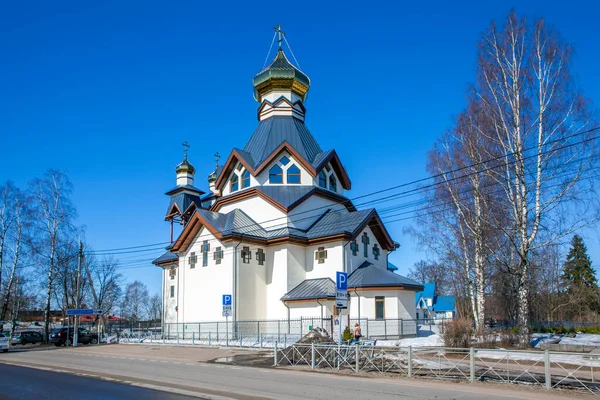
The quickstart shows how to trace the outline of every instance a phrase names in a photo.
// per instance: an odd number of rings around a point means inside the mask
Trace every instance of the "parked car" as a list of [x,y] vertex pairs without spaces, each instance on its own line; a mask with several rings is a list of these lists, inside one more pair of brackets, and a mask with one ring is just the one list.
[[7,351],[8,353],[9,345],[9,338],[4,333],[0,333],[0,350],[1,350],[6,353]]
[[35,343],[40,343],[44,340],[42,334],[36,331],[22,331],[14,335],[11,340],[11,344],[19,344],[24,345],[28,343],[37,344]]
[[[50,342],[55,344],[57,347],[65,345],[70,346],[73,342],[74,328],[62,327],[64,328],[54,329],[50,335]],[[78,343],[85,344],[94,344],[98,343],[98,335],[90,332],[83,328],[79,328],[78,333]],[[67,338],[67,330],[69,334]]]

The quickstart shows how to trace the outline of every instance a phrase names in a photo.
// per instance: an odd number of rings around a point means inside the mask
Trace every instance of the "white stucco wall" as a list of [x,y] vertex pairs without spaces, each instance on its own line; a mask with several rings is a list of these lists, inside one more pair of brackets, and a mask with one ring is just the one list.
[[273,246],[268,249],[266,261],[266,275],[265,280],[267,285],[266,290],[266,311],[268,319],[280,319],[287,318],[287,309],[280,299],[287,292],[288,280],[288,271],[287,267],[288,261],[288,253],[284,245]]
[[[348,267],[348,273],[352,272],[361,265],[364,261],[368,261],[374,265],[387,270],[387,251],[382,249],[380,244],[377,240],[371,229],[368,226],[355,238],[359,248],[356,256],[354,256],[350,248],[350,244],[347,245],[345,249]],[[365,231],[368,235],[370,242],[368,246],[368,257],[364,257],[364,249],[362,241],[363,234]],[[373,253],[373,247],[376,242],[380,250],[379,260],[375,260]]]
[[[266,248],[246,243],[241,243],[238,247],[237,255],[238,261],[239,278],[238,287],[238,312],[237,316],[238,320],[246,320],[267,319],[266,298],[267,300],[266,285],[267,268],[265,260],[265,265],[259,265],[257,260],[256,253],[259,248],[266,252]],[[244,263],[241,257],[241,253],[244,246],[250,247],[251,257],[249,263]]]
[[312,317],[320,319],[321,317],[325,318],[329,318],[333,314],[333,310],[334,304],[332,301],[321,301],[321,306],[315,301],[310,301],[308,302],[288,302],[288,305],[290,313],[290,318],[295,319],[307,317]]
[[[181,282],[183,282],[180,292],[179,317],[179,322],[196,322],[225,320],[222,316],[222,294],[233,294],[233,255],[232,247],[221,243],[213,237],[207,229],[202,228],[193,243],[180,259],[179,268]],[[204,240],[208,240],[210,247],[208,255],[208,265],[203,268],[201,248]],[[219,245],[222,249],[224,258],[218,266],[214,259],[214,251]],[[189,263],[190,252],[196,252],[197,262],[195,268],[191,269]]]
[[[170,267],[168,268],[163,268],[162,273],[162,277],[164,284],[163,300],[163,304],[164,322],[169,323],[173,323],[177,322],[177,313],[175,310],[177,303],[177,275],[173,281],[169,275],[170,271]],[[174,285],[175,293],[175,297],[171,298],[170,295],[170,287]]]
[[[342,249],[343,243],[341,240],[336,242],[327,243],[305,247],[306,267],[306,279],[323,278],[327,277],[332,279],[335,283],[336,276],[336,272],[343,271]],[[315,254],[319,247],[323,247],[327,252],[327,257],[323,263],[319,264],[315,258]]]
[[225,214],[237,208],[241,209],[243,211],[251,218],[266,229],[272,229],[275,227],[287,224],[287,217],[282,211],[257,195],[234,203],[224,204],[218,211],[220,213]]
[[353,290],[350,291],[351,299],[351,303],[350,314],[352,318],[359,318],[359,303],[360,305],[360,318],[365,318],[374,319],[376,316],[375,301],[376,297],[382,296],[385,298],[384,315],[385,318],[399,319],[413,319],[416,317],[415,306],[415,292],[402,290],[358,290],[359,300]]
[[314,195],[293,209],[288,215],[289,225],[301,229],[306,229],[309,227],[321,216],[329,209],[338,211],[347,212],[346,207],[333,201],[319,196]]

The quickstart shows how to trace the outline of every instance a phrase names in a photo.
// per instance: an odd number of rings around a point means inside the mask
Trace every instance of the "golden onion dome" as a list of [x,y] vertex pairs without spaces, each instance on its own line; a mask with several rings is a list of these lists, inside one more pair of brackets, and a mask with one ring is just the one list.
[[185,154],[184,159],[176,168],[176,172],[177,174],[187,172],[193,175],[195,173],[195,169],[191,163],[187,160],[187,154]]
[[265,68],[253,77],[253,82],[255,90],[255,98],[258,102],[262,102],[262,99],[265,94],[273,89],[286,89],[291,90],[297,94],[305,101],[310,85],[310,81],[309,77],[293,65],[287,58],[280,47],[274,60]]

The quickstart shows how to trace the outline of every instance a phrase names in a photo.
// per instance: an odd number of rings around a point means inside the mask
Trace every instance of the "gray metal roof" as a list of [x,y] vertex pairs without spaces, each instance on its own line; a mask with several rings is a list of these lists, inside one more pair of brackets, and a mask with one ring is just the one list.
[[352,212],[330,211],[324,215],[310,227],[306,233],[309,239],[327,236],[344,233],[351,234],[355,233],[356,231],[366,219],[370,217],[374,211],[374,209],[367,209]]
[[170,201],[167,212],[168,215],[175,203],[179,209],[181,213],[184,213],[193,202],[198,208],[201,207],[202,202],[199,196],[184,192],[171,196]]
[[[287,208],[295,203],[305,196],[312,192],[325,191],[330,198],[335,198],[339,199],[339,202],[344,204],[352,210],[355,210],[351,200],[336,193],[311,185],[294,186],[286,185],[270,185],[268,186],[256,186],[243,189],[219,198],[220,199],[224,199],[230,196],[235,196],[245,190],[250,190],[254,189],[259,190],[266,195],[280,204]],[[204,196],[203,200],[208,196]]]
[[368,261],[366,261],[348,276],[348,287],[351,288],[378,287],[402,287],[409,290],[422,291],[423,289],[423,285],[413,280],[394,273],[374,265]]
[[164,194],[168,195],[172,195],[177,193],[181,191],[188,190],[188,191],[197,192],[197,194],[201,195],[205,193],[205,192],[196,187],[192,185],[178,185]]
[[254,163],[253,168],[255,168],[270,156],[274,151],[278,147],[284,142],[288,142],[300,155],[310,163],[313,163],[317,154],[322,153],[320,146],[304,124],[303,122],[291,117],[284,117],[278,116],[269,118],[261,122],[246,145],[243,150],[249,154]]
[[332,298],[336,298],[336,288],[333,280],[329,278],[319,278],[317,279],[309,279],[305,280],[283,296],[281,299],[282,301],[301,300],[313,299]]
[[312,162],[312,166],[315,168],[319,167],[322,162],[334,152],[334,150],[330,150],[317,154]]
[[171,262],[177,262],[179,258],[178,259],[178,255],[169,251],[167,251],[164,253],[159,257],[152,261],[152,263],[157,265],[166,263]]
[[327,236],[339,234],[347,234],[351,235],[355,233],[367,219],[371,217],[373,209],[352,212],[340,211],[328,211],[310,227],[306,230],[299,229],[288,226],[267,231],[245,213],[239,209],[233,210],[226,214],[197,208],[196,212],[200,214],[208,223],[223,235],[238,235],[263,239],[272,239],[281,237],[292,236],[304,239],[314,239]]
[[310,192],[316,187],[312,186],[291,186],[287,185],[283,186],[277,186],[261,186],[255,187],[259,190],[280,204],[287,208],[288,207]]

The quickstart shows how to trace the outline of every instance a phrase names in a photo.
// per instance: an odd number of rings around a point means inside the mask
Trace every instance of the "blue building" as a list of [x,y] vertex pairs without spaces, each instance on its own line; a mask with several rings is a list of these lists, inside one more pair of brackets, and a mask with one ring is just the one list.
[[424,283],[424,290],[416,293],[416,319],[433,319],[438,321],[452,319],[455,317],[455,296],[436,296],[435,283]]

